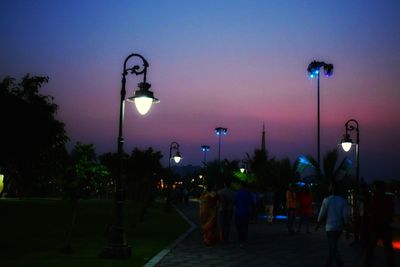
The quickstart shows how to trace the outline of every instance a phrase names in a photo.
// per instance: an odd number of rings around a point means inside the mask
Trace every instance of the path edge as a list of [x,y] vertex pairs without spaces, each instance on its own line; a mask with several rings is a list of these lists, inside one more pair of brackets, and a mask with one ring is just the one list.
[[185,215],[174,205],[173,206],[174,208],[182,218],[184,218],[186,221],[190,226],[190,228],[173,242],[149,260],[143,267],[155,267],[168,253],[182,241],[192,232],[198,227]]

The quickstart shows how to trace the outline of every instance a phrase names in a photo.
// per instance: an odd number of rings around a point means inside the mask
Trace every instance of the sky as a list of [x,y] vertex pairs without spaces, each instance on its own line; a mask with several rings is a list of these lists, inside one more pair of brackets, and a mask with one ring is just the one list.
[[[125,58],[132,53],[140,53],[149,63],[147,78],[155,95],[160,101],[143,117],[133,107],[126,105],[124,123],[125,151],[129,153],[135,147],[142,149],[150,147],[163,152],[162,164],[167,167],[170,143],[178,141],[183,159],[182,164],[200,165],[204,155],[199,146],[206,144],[211,147],[207,160],[217,159],[218,153],[218,139],[214,132],[215,127],[228,127],[228,135],[222,137],[221,158],[241,160],[261,145],[262,128],[265,123],[269,155],[278,159],[289,157],[292,162],[301,155],[317,155],[317,80],[307,77],[307,66],[313,59],[335,65],[333,77],[320,77],[321,154],[338,147],[340,159],[346,156],[354,160],[355,149],[346,154],[338,146],[344,133],[346,120],[357,119],[360,127],[360,172],[364,180],[399,178],[398,160],[400,124],[400,1],[345,0],[329,1],[294,0],[247,1],[207,0],[168,1],[38,0],[0,0],[0,79],[9,76],[19,79],[26,74],[49,76],[49,83],[43,88],[42,93],[52,95],[59,106],[58,119],[65,123],[70,147],[77,142],[95,144],[98,154],[117,151],[117,144],[121,75]],[[127,79],[127,95],[131,96],[143,76],[129,75]],[[127,65],[141,64],[139,59],[131,59]]]

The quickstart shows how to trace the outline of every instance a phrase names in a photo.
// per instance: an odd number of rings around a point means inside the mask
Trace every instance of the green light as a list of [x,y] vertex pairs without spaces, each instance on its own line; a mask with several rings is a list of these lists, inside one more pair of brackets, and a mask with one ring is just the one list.
[[2,193],[4,187],[3,178],[4,180],[4,175],[2,174],[0,174],[0,193]]

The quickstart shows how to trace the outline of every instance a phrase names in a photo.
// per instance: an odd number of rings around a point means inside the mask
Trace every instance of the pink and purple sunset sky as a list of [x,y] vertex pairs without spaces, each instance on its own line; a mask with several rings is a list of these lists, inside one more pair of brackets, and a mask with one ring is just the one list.
[[[10,75],[18,79],[25,74],[50,76],[50,80],[41,93],[53,95],[59,107],[59,119],[65,123],[71,146],[77,141],[96,144],[98,154],[116,151],[122,66],[125,59],[130,53],[139,53],[149,61],[148,78],[156,97],[162,100],[143,118],[131,107],[127,105],[124,125],[125,151],[129,153],[135,146],[144,149],[150,146],[164,154],[163,163],[167,167],[170,142],[179,142],[184,164],[200,165],[203,158],[200,146],[206,144],[212,146],[207,159],[215,159],[218,154],[218,139],[213,130],[219,126],[228,128],[229,134],[222,139],[221,157],[240,160],[260,146],[262,125],[266,125],[267,145],[270,155],[279,158],[289,157],[293,162],[299,155],[316,154],[317,120],[317,81],[307,76],[306,68],[313,59],[334,64],[334,75],[329,78],[321,77],[321,154],[337,147],[344,133],[344,123],[354,117],[360,124],[360,160],[361,176],[368,181],[378,178],[400,178],[398,163],[400,148],[400,1],[345,0],[333,1],[273,1],[204,1],[121,1],[1,0],[0,5],[0,78]],[[143,77],[129,75],[127,83],[128,94],[132,94],[133,90]],[[354,149],[347,156],[354,158]],[[341,158],[347,155],[339,149]]]

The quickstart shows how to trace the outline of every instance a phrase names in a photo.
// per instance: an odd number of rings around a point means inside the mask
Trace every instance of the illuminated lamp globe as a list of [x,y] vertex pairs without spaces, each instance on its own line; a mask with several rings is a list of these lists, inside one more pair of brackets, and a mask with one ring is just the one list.
[[179,152],[177,152],[175,156],[173,158],[175,162],[175,163],[179,163],[182,159],[182,158]]
[[216,135],[222,135],[220,134],[225,135],[227,134],[227,128],[217,127],[219,128],[215,128],[215,131]]
[[134,102],[136,107],[138,111],[141,115],[145,115],[149,110],[151,107],[152,103],[158,103],[159,101],[156,97],[155,99],[153,92],[148,89],[152,86],[150,84],[142,82],[138,84],[139,90],[136,90],[134,96],[128,98],[128,101],[133,102]]
[[345,135],[341,142],[342,149],[346,152],[347,152],[351,149],[352,143],[352,141],[348,135]]
[[240,172],[243,173],[245,172],[245,168],[241,167],[243,168],[240,168]]

